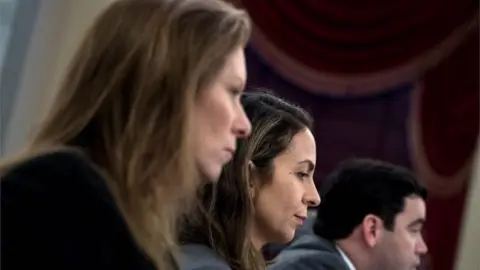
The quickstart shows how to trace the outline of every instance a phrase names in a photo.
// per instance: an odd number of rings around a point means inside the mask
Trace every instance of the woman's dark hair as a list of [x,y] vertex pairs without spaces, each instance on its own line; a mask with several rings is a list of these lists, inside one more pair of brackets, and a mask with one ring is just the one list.
[[[199,205],[192,215],[188,217],[181,240],[185,243],[198,243],[207,245],[212,248],[227,261],[232,269],[247,270],[265,269],[265,262],[260,250],[254,248],[249,236],[249,229],[252,223],[254,203],[251,194],[251,187],[260,188],[269,181],[274,170],[273,163],[274,159],[288,148],[293,137],[306,128],[312,129],[313,121],[311,117],[305,110],[282,99],[269,92],[261,91],[257,92],[247,92],[241,97],[241,102],[252,125],[252,131],[249,138],[239,140],[237,144],[237,150],[232,161],[226,165],[218,182],[206,184],[199,192]],[[253,178],[249,176],[253,173],[260,176]]]

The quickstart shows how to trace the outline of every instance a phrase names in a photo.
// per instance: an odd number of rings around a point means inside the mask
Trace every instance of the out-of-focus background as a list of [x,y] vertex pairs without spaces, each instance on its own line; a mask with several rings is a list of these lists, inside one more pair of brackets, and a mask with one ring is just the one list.
[[[478,140],[479,120],[479,55],[478,0],[435,1],[431,0],[352,1],[302,0],[291,1],[237,0],[251,14],[256,28],[251,42],[246,50],[248,67],[249,86],[270,88],[282,96],[308,109],[315,117],[315,130],[318,152],[317,185],[339,160],[353,156],[378,158],[412,168],[427,185],[431,195],[428,202],[428,221],[424,232],[430,251],[425,268],[435,270],[480,270],[480,160]],[[112,0],[0,0],[0,143],[2,156],[17,152],[21,149],[50,104],[70,59],[82,35],[95,16]]]

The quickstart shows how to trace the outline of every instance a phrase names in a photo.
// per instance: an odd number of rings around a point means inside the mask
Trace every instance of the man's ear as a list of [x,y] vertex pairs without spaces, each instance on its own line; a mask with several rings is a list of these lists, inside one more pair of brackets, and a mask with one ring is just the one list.
[[370,214],[363,219],[361,226],[361,230],[363,238],[367,246],[372,247],[376,246],[380,241],[383,235],[384,226],[383,225],[383,221],[377,216]]

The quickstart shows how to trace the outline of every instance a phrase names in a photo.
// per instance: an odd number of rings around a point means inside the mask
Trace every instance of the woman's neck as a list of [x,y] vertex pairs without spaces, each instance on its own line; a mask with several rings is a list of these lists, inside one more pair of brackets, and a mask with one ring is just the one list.
[[255,249],[259,251],[267,244],[265,240],[260,236],[262,235],[259,231],[254,228],[252,228],[250,235],[250,239],[252,244]]

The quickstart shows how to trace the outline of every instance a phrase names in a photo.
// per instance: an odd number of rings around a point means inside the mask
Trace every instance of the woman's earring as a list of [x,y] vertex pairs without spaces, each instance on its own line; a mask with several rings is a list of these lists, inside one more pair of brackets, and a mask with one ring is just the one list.
[[249,193],[252,200],[255,200],[256,190],[254,182],[255,180],[255,166],[253,162],[251,161],[250,160],[248,164],[249,170],[249,176],[247,180],[248,182]]

